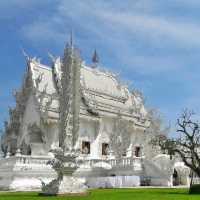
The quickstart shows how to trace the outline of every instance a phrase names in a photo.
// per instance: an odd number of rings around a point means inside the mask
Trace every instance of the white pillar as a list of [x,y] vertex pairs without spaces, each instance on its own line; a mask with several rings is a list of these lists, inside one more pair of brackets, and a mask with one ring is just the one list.
[[10,151],[7,151],[6,156],[5,158],[9,158],[11,154]]
[[21,150],[19,149],[17,149],[15,155],[16,157],[20,157],[21,155]]

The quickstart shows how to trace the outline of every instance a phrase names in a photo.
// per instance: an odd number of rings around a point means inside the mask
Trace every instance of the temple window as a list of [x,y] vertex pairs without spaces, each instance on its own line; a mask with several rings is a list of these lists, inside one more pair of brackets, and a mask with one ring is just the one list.
[[135,155],[136,157],[140,157],[141,155],[141,147],[137,146],[136,148],[135,146]]
[[31,149],[30,145],[28,145],[27,150],[27,155],[31,155]]
[[108,155],[109,149],[109,144],[107,143],[102,143],[102,155]]
[[127,156],[127,149],[124,149],[122,152],[122,156],[125,157]]
[[127,155],[126,151],[125,150],[122,154],[123,157],[126,157]]
[[90,142],[86,141],[82,141],[82,154],[90,154]]

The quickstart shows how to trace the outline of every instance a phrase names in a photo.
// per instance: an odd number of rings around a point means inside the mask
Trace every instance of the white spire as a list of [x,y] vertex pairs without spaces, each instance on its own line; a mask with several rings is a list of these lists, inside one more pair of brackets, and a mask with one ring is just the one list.
[[96,49],[95,49],[92,57],[93,67],[96,68],[99,62],[99,57],[97,53]]

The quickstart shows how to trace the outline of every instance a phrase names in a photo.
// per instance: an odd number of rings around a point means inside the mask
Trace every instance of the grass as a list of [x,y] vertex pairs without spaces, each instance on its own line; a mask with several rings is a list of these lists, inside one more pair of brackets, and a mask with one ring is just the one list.
[[0,200],[57,200],[61,199],[72,200],[200,200],[200,195],[189,195],[187,189],[154,189],[148,188],[150,189],[107,189],[91,190],[89,195],[84,197],[50,197],[38,196],[38,193],[34,192],[20,192],[4,193],[0,193]]

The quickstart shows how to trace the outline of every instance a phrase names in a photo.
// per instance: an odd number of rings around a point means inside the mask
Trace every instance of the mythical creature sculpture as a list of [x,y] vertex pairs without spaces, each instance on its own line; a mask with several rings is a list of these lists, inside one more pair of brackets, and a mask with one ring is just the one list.
[[57,173],[57,179],[53,180],[48,184],[44,184],[42,181],[42,193],[46,195],[53,195],[71,193],[81,193],[85,192],[86,188],[85,183],[72,175],[78,167],[77,157],[78,157],[80,153],[79,150],[75,149],[75,146],[77,138],[77,133],[79,129],[80,95],[80,71],[81,61],[71,42],[71,46],[68,45],[65,50],[64,57],[63,56],[61,71],[62,71],[61,82],[61,91],[59,91],[60,117],[59,121],[60,125],[59,144],[60,148],[56,149],[52,151],[55,157],[54,159],[48,162],[53,168]]

